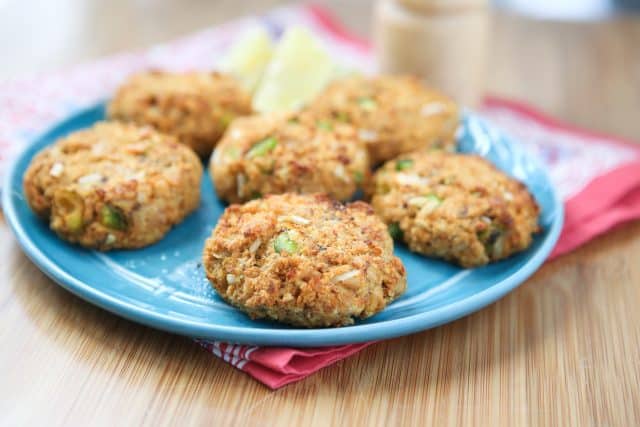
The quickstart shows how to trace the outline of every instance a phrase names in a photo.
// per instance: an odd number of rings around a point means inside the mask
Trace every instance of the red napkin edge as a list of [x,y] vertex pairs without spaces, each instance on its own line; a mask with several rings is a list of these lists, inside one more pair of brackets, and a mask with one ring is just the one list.
[[[565,210],[565,223],[558,242],[548,258],[552,259],[576,249],[596,237],[602,235],[614,228],[623,224],[640,218],[640,162],[634,162],[595,179],[588,187],[575,197],[567,202]],[[597,191],[593,194],[589,194],[591,184],[595,187],[608,187],[619,183],[618,176],[628,177],[623,179],[634,180],[635,187],[620,198],[607,205],[603,206],[604,214],[595,213],[590,216],[584,216],[580,210],[583,203],[589,203],[598,196]]]
[[251,356],[251,360],[244,366],[243,370],[273,390],[280,388],[288,384],[301,380],[326,367],[336,363],[357,353],[376,342],[366,342],[362,343],[323,348],[305,349],[267,347],[261,348],[259,352],[254,352]]
[[322,5],[314,3],[310,3],[303,6],[316,22],[326,30],[329,34],[362,50],[369,51],[372,47],[371,41],[365,38],[356,35],[342,23],[330,9]]

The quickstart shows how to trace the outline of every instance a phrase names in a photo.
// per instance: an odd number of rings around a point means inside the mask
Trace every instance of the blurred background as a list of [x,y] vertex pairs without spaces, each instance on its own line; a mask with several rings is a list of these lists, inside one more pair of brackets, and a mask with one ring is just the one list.
[[496,6],[502,7],[516,11],[522,14],[544,19],[571,20],[580,20],[601,19],[617,14],[621,14],[636,11],[640,8],[640,0],[536,0],[495,0]]
[[[140,47],[159,42],[236,17],[249,14],[258,14],[271,8],[296,2],[277,0],[243,1],[235,0],[109,0],[0,0],[0,53],[3,59],[0,69],[0,78],[53,68],[80,60],[93,58],[110,53]],[[591,22],[619,18],[640,11],[640,0],[492,0],[497,13],[512,13],[531,20],[546,20],[567,23],[584,21]],[[374,0],[331,0],[316,2],[328,5],[357,32],[363,35],[369,35]]]
[[[491,37],[487,54],[488,72],[484,89],[488,93],[527,101],[549,113],[581,125],[637,139],[640,134],[640,121],[635,118],[640,110],[640,0],[494,0],[491,5]],[[277,0],[55,0],[0,0],[0,79],[25,76],[95,59],[114,53],[139,49],[168,40],[245,15],[259,14],[273,8],[296,2]],[[330,8],[352,32],[371,39],[373,31],[374,0],[328,0],[315,2]]]

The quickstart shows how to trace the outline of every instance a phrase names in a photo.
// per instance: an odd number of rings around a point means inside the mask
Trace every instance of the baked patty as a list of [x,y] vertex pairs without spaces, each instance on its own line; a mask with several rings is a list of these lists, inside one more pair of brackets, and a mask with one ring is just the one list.
[[75,132],[61,139],[35,156],[25,174],[23,184],[28,203],[37,214],[48,221],[52,230],[65,240],[87,247],[103,250],[118,248],[137,248],[159,241],[174,226],[199,205],[202,168],[199,158],[189,149],[171,136],[160,133],[148,127],[142,128],[128,124],[101,122],[89,129]]
[[251,97],[234,78],[228,75],[216,72],[201,72],[173,73],[157,71],[151,71],[134,75],[127,79],[118,90],[108,107],[108,118],[144,125],[150,125],[163,132],[174,135],[178,140],[191,148],[202,157],[208,157],[230,122],[236,117],[251,113]]
[[369,205],[360,201],[345,205],[324,195],[283,194],[270,196],[241,205],[231,205],[225,211],[204,247],[203,262],[207,276],[220,296],[253,318],[263,318],[303,327],[323,327],[349,325],[359,318],[366,318],[375,314],[404,292],[406,285],[406,273],[401,261],[393,255],[393,244],[386,227],[375,214]]
[[339,200],[349,200],[361,185],[371,178],[366,147],[356,136],[352,126],[326,120],[316,120],[307,114],[269,114],[240,118],[234,121],[215,151],[210,163],[210,172],[219,197],[230,202],[242,202],[270,194],[280,194],[288,192],[303,193],[323,192]]
[[505,258],[528,247],[532,241],[532,235],[539,230],[538,221],[539,209],[533,197],[523,184],[498,170],[490,163],[479,156],[436,152],[426,153],[422,152],[402,156],[385,164],[374,176],[371,202],[378,215],[389,225],[391,234],[405,241],[412,251],[455,262],[464,267],[474,267]]
[[458,107],[452,100],[441,94],[424,86],[417,78],[402,76],[380,76],[378,77],[354,77],[332,83],[307,109],[321,119],[329,118],[352,124],[357,130],[359,138],[365,142],[369,151],[372,164],[376,165],[393,158],[400,154],[421,149],[438,149],[452,152],[455,147],[455,135],[459,121]]

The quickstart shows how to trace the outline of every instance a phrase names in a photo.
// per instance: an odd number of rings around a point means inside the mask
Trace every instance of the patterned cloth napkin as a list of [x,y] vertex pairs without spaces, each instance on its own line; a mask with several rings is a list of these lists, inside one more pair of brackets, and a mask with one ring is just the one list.
[[[0,174],[4,174],[8,161],[30,141],[57,121],[75,111],[107,98],[127,74],[146,68],[158,68],[176,70],[214,68],[221,53],[245,30],[257,24],[265,26],[277,38],[287,26],[295,25],[307,27],[314,32],[345,65],[368,71],[375,70],[368,43],[351,35],[325,10],[317,6],[301,5],[278,9],[262,17],[248,17],[140,52],[121,54],[98,61],[46,74],[0,82]],[[633,144],[614,137],[595,134],[560,123],[522,104],[488,97],[479,113],[512,136],[545,163],[565,203],[566,218],[563,231],[552,257],[568,252],[598,235],[625,221],[640,218],[640,144]],[[372,343],[310,349],[253,347],[219,342],[197,341],[208,351],[274,389],[302,379],[320,369],[356,353]]]

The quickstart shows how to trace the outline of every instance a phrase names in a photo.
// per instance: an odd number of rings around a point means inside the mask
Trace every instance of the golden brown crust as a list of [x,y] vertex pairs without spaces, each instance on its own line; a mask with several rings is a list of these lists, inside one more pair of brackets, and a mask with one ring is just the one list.
[[371,206],[361,201],[344,205],[324,195],[283,194],[270,196],[241,205],[231,205],[225,211],[204,248],[203,262],[207,276],[217,291],[226,301],[246,312],[253,318],[266,318],[302,327],[322,327],[352,324],[355,318],[366,318],[382,310],[386,304],[403,293],[406,286],[406,274],[401,261],[393,255],[393,244],[386,227],[375,215]]
[[144,128],[126,124],[101,122],[89,129],[75,132],[42,151],[33,159],[25,174],[23,184],[28,203],[37,214],[49,221],[51,227],[61,238],[87,247],[105,250],[116,248],[135,248],[145,246],[160,240],[172,226],[178,223],[199,205],[202,165],[197,156],[173,137],[162,134],[148,127]]
[[371,160],[374,165],[391,159],[400,154],[420,149],[439,149],[451,151],[455,148],[455,135],[459,120],[458,107],[452,100],[433,90],[426,88],[417,78],[402,76],[381,76],[372,78],[354,77],[338,81],[330,85],[309,107],[309,111],[319,117],[330,117],[345,121],[357,128],[359,136],[367,145]]
[[376,173],[371,190],[373,207],[385,222],[391,226],[390,230],[400,234],[411,250],[424,254],[456,262],[465,267],[478,266],[507,257],[516,252],[526,249],[532,243],[532,235],[538,231],[539,208],[534,199],[523,184],[499,171],[487,161],[477,156],[435,152],[407,154],[388,162]]
[[268,114],[241,118],[234,121],[216,149],[210,163],[210,171],[218,196],[230,202],[242,202],[268,194],[281,194],[287,192],[308,193],[325,192],[338,200],[350,200],[360,185],[371,179],[367,151],[362,142],[358,140],[352,126],[329,120],[318,121],[308,114]]
[[176,136],[181,142],[186,144],[202,157],[208,156],[228,125],[235,117],[250,114],[252,110],[250,96],[233,77],[215,72],[172,73],[156,71],[132,75],[119,89],[108,107],[108,116],[113,119],[132,122],[142,125],[150,125],[163,132]]

